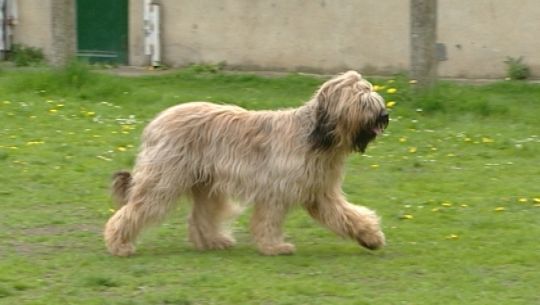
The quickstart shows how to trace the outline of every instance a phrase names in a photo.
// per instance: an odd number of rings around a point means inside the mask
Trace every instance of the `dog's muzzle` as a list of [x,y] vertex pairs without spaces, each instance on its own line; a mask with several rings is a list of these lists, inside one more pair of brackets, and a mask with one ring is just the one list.
[[388,127],[389,123],[389,115],[387,111],[386,110],[382,110],[384,111],[380,114],[375,123],[375,125],[372,129],[373,132],[377,135],[379,135]]

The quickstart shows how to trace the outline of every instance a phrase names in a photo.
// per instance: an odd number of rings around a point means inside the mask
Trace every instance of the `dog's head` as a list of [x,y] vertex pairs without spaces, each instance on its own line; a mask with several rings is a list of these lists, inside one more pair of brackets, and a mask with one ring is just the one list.
[[374,91],[372,85],[358,73],[354,71],[350,71],[333,78],[323,84],[317,92],[312,102],[315,103],[315,126],[309,137],[314,149],[325,150],[335,147],[344,148],[350,150],[364,152],[368,144],[384,131],[389,122],[389,115],[385,107],[384,99]]

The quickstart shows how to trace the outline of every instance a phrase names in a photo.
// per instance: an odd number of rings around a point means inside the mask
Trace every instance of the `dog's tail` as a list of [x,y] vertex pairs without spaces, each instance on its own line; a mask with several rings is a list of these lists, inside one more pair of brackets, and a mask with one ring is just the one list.
[[126,171],[119,171],[114,174],[112,181],[111,193],[113,198],[116,202],[119,208],[127,204],[128,195],[132,180],[131,172]]

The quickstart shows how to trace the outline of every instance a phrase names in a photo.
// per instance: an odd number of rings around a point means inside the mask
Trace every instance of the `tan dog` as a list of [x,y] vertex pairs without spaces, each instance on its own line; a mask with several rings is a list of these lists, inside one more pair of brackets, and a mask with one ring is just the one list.
[[301,204],[311,216],[338,234],[350,237],[369,249],[380,248],[385,242],[377,215],[369,209],[348,203],[341,190],[344,163],[348,154],[354,151],[364,151],[368,143],[381,133],[388,124],[388,117],[382,97],[372,90],[372,85],[354,71],[349,71],[324,83],[311,100],[300,108],[277,111],[248,111],[238,107],[199,102],[189,103],[171,107],[160,114],[144,129],[140,151],[132,175],[127,172],[116,173],[113,185],[113,193],[122,206],[108,221],[104,234],[107,247],[112,255],[125,256],[133,254],[135,239],[147,224],[158,222],[170,211],[182,194],[193,198],[193,207],[189,220],[189,238],[197,249],[225,249],[236,243],[224,225],[233,213],[234,207],[228,198],[234,198],[254,203],[254,210],[251,222],[251,232],[260,252],[267,255],[292,254],[295,246],[284,241],[281,227],[286,214],[292,205]]

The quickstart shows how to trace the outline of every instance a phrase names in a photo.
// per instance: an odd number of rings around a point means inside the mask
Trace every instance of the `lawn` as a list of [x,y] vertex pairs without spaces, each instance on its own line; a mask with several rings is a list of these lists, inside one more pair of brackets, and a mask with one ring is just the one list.
[[240,74],[213,73],[190,69],[161,76],[128,78],[92,72],[82,65],[73,65],[65,70],[0,71],[0,304],[364,304],[540,304],[540,123],[540,86],[518,82],[506,82],[477,86],[442,83],[433,91],[420,96],[413,94],[412,85],[404,77],[374,81],[378,90],[392,105],[391,122],[384,136],[369,147],[364,155],[350,155],[343,187],[349,201],[373,208],[381,215],[388,245],[380,251],[369,251],[322,228],[301,209],[292,212],[286,222],[287,239],[298,246],[294,256],[267,257],[259,255],[250,239],[248,229],[249,210],[234,224],[238,245],[226,251],[198,252],[186,241],[186,216],[190,204],[183,204],[161,225],[146,231],[139,241],[137,255],[127,258],[112,257],[106,252],[100,232],[114,208],[107,191],[112,172],[132,167],[142,127],[159,111],[174,104],[196,100],[235,104],[251,109],[273,109],[298,106],[308,99],[323,79],[299,75],[269,78]]

